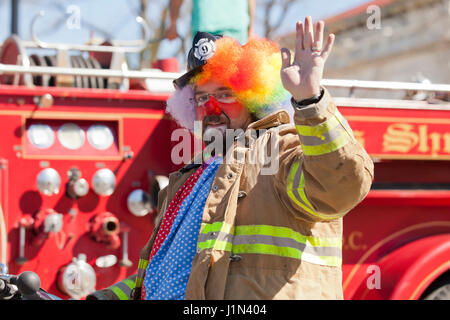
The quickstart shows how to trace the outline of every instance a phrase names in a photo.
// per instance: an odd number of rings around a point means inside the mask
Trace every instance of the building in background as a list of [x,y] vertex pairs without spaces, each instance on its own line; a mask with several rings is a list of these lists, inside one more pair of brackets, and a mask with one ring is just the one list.
[[[335,16],[325,19],[326,31],[337,35],[334,48],[325,68],[325,78],[367,80],[417,82],[450,83],[450,0],[377,0],[371,1]],[[354,94],[359,97],[404,98],[404,93],[400,92],[371,91],[359,90]],[[294,49],[295,32],[279,38],[280,45],[290,49]],[[348,90],[332,89],[335,95],[348,95]]]

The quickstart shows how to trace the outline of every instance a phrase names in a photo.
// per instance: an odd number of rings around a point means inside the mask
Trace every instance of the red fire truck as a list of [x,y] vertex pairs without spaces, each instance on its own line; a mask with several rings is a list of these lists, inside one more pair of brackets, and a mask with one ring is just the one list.
[[[139,251],[147,241],[153,227],[156,193],[167,184],[167,175],[179,167],[171,163],[171,132],[178,126],[164,113],[165,102],[171,93],[171,80],[178,76],[175,59],[159,61],[156,68],[137,71],[128,70],[123,54],[138,49],[112,43],[97,45],[62,45],[22,40],[14,36],[4,42],[0,51],[0,122],[2,137],[0,144],[0,261],[13,275],[28,270],[36,272],[41,278],[43,289],[64,298],[82,299],[90,292],[104,288],[136,272]],[[375,182],[366,199],[344,218],[343,283],[345,299],[401,299],[450,298],[450,104],[445,102],[430,103],[425,101],[335,98],[339,108],[350,124],[356,136],[375,161]],[[450,85],[438,85],[332,80],[323,80],[326,87],[337,87],[450,92]],[[37,47],[42,52],[30,54]]]
[[[408,299],[435,298],[450,299],[450,125],[450,104],[442,102],[432,104],[421,101],[385,101],[370,99],[335,98],[337,105],[350,124],[358,140],[363,144],[375,163],[375,179],[371,190],[364,201],[344,217],[343,268],[343,282],[345,299]],[[390,87],[399,85],[395,83],[379,84],[381,86]],[[449,90],[446,85],[442,89]],[[404,87],[412,86],[405,83]]]

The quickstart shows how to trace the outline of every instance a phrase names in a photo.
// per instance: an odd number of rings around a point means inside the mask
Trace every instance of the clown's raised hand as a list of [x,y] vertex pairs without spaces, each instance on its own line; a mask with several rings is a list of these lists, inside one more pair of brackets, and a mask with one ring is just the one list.
[[332,34],[329,35],[325,47],[323,47],[323,40],[324,22],[319,20],[313,28],[312,18],[309,16],[305,18],[305,23],[298,21],[296,25],[296,41],[294,58],[291,64],[291,55],[289,50],[285,48],[281,48],[282,64],[280,75],[283,85],[292,95],[297,102],[320,94],[320,84],[323,74],[324,64],[330,53],[334,42],[335,36]]

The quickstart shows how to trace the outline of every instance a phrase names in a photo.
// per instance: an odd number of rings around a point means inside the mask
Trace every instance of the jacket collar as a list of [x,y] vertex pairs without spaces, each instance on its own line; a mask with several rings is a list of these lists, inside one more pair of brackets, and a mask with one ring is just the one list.
[[[251,123],[247,128],[248,129],[258,130],[267,129],[281,125],[290,123],[290,118],[288,113],[284,110],[279,110],[272,113],[261,119]],[[178,170],[179,172],[183,174],[191,170],[200,166],[199,161],[203,156],[203,152],[196,155],[189,164]]]
[[261,119],[250,124],[247,129],[252,129],[257,130],[262,129],[266,129],[289,123],[290,123],[290,118],[288,113],[284,110],[279,110],[277,111],[272,113]]

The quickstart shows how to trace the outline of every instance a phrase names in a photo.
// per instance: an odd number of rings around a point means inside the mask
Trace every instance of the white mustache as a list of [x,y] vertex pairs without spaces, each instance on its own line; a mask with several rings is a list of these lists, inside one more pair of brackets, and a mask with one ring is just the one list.
[[213,132],[214,133],[218,131],[223,135],[226,133],[227,125],[223,124],[224,125],[220,125],[214,126],[216,125],[211,126],[207,125],[205,130],[203,134],[205,136],[214,136]]

